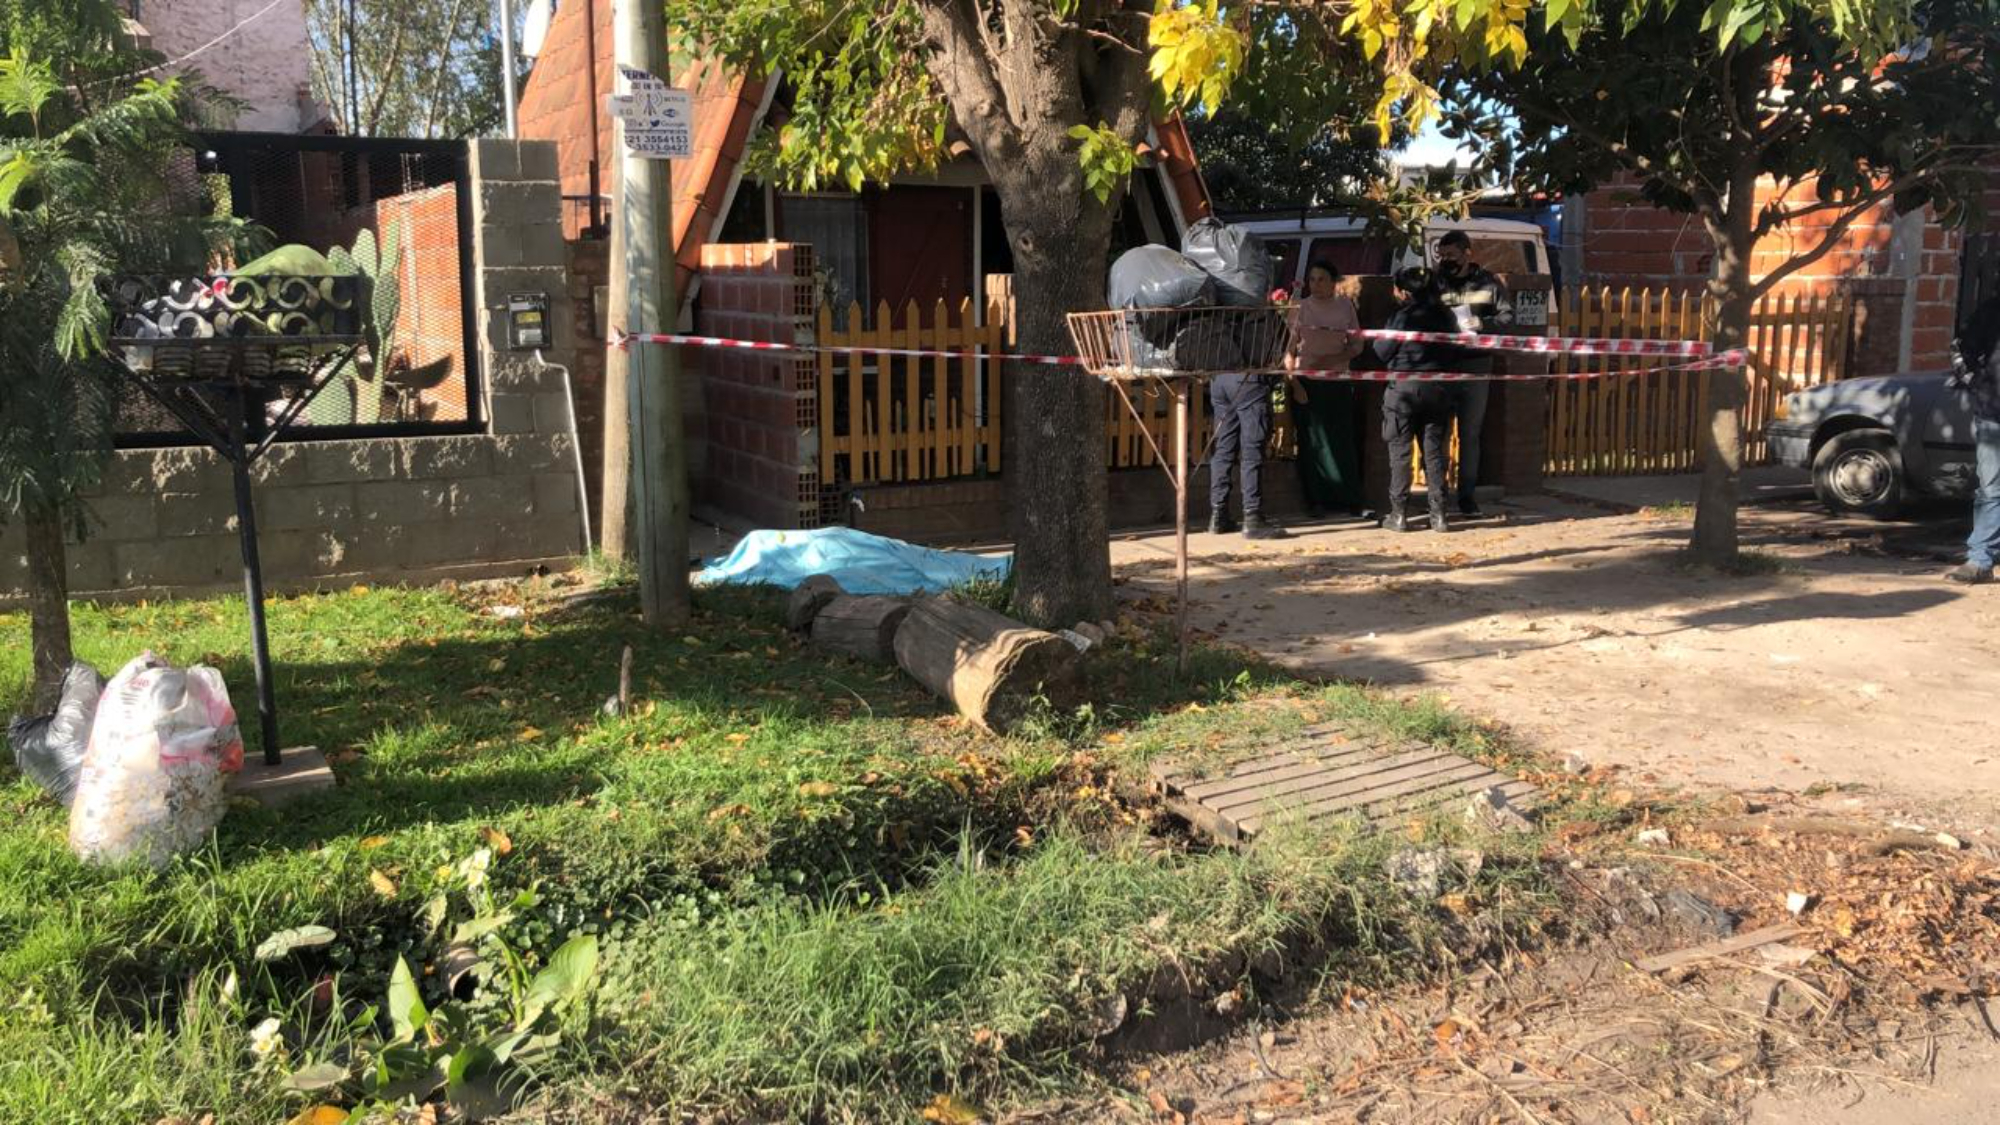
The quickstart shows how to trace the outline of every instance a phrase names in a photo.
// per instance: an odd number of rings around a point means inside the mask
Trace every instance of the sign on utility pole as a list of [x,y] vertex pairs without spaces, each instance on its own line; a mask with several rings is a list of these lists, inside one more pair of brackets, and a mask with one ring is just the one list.
[[[620,133],[624,261],[613,265],[626,271],[625,331],[634,334],[678,331],[670,156],[685,154],[691,134],[691,115],[686,100],[657,75],[669,75],[663,6],[655,0],[617,0],[614,48],[624,94],[611,100]],[[635,546],[644,621],[655,626],[676,626],[689,618],[689,492],[678,355],[670,346],[634,345],[627,354]]]

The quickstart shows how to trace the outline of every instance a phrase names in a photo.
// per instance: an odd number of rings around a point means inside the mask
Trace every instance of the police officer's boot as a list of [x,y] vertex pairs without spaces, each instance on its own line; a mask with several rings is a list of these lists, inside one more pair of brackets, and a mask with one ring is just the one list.
[[1414,530],[1409,521],[1402,505],[1392,503],[1388,512],[1384,517],[1381,525],[1384,530],[1395,532],[1404,532]]
[[1441,499],[1432,499],[1429,504],[1429,526],[1432,531],[1440,533],[1447,532],[1449,528],[1445,504]]
[[1230,517],[1226,505],[1212,507],[1208,525],[1208,532],[1215,535],[1228,534],[1237,530],[1237,525]]
[[1280,525],[1263,517],[1260,512],[1252,511],[1245,513],[1243,530],[1244,538],[1251,540],[1284,539],[1290,538],[1289,533]]

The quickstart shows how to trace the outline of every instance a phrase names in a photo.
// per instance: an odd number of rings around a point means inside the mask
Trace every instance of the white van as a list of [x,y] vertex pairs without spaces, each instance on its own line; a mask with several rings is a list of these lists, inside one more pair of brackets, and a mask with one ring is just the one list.
[[[1493,273],[1552,275],[1552,266],[1542,228],[1530,222],[1484,218],[1457,220],[1435,219],[1426,224],[1422,252],[1369,233],[1366,223],[1354,218],[1305,216],[1288,218],[1249,219],[1233,224],[1253,233],[1272,255],[1276,284],[1295,293],[1302,289],[1308,265],[1327,261],[1345,274],[1391,274],[1409,265],[1436,265],[1438,242],[1447,232],[1462,231],[1469,237],[1473,259]],[[1546,325],[1546,293],[1515,293],[1514,323],[1524,326]]]
[[1463,231],[1470,239],[1473,259],[1494,273],[1523,274],[1551,274],[1551,265],[1542,228],[1532,223],[1500,219],[1432,220],[1425,228],[1422,255],[1413,248],[1398,248],[1393,242],[1369,234],[1365,222],[1353,218],[1309,217],[1247,220],[1233,224],[1254,234],[1273,256],[1278,284],[1290,290],[1302,286],[1307,265],[1319,261],[1330,262],[1344,274],[1391,274],[1408,265],[1435,265],[1437,242],[1449,231]]

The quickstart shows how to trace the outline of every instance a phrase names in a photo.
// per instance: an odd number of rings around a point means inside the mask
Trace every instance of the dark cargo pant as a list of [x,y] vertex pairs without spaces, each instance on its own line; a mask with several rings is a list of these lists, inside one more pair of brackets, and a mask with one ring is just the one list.
[[1215,377],[1209,383],[1209,398],[1214,424],[1213,446],[1209,462],[1211,511],[1227,511],[1231,468],[1239,465],[1244,514],[1261,513],[1261,473],[1265,444],[1273,427],[1272,385],[1265,377],[1232,374]]
[[1442,509],[1446,496],[1446,483],[1449,470],[1448,443],[1456,403],[1454,389],[1441,383],[1399,382],[1391,384],[1384,395],[1382,433],[1386,444],[1390,469],[1389,508],[1392,513],[1403,513],[1411,491],[1413,478],[1412,439],[1421,435],[1430,507]]

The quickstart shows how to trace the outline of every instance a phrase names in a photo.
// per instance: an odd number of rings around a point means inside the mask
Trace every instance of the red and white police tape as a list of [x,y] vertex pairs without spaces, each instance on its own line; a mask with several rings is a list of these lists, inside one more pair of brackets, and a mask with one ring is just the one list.
[[[1308,369],[1286,372],[1291,377],[1327,381],[1383,382],[1400,381],[1527,381],[1543,379],[1585,379],[1644,373],[1692,371],[1738,366],[1747,362],[1747,353],[1739,348],[1716,354],[1706,341],[1627,340],[1606,338],[1479,335],[1364,329],[1354,334],[1365,339],[1441,343],[1475,350],[1502,351],[1548,355],[1601,356],[1625,358],[1694,357],[1690,362],[1648,367],[1640,371],[1595,371],[1535,374],[1410,371],[1358,371],[1346,369]],[[617,334],[614,341],[622,348],[636,343],[798,354],[867,354],[914,358],[954,358],[975,349],[917,349],[876,346],[801,345],[683,334]],[[1048,366],[1087,366],[1083,357],[1007,353],[1006,361]]]

